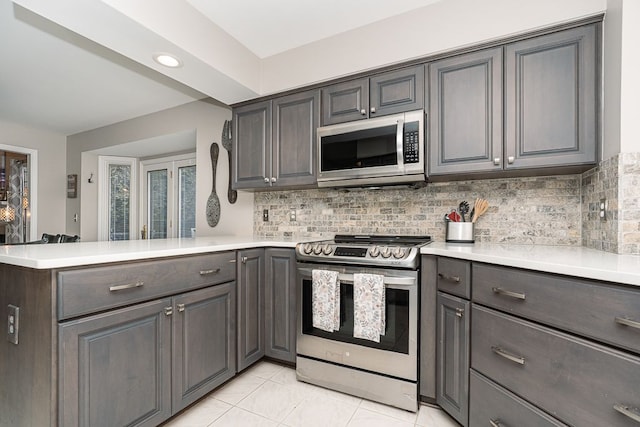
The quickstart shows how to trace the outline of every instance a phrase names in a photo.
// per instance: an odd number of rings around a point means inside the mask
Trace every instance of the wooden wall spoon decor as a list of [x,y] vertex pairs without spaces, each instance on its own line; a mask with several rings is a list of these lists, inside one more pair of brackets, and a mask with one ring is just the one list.
[[218,224],[220,217],[220,202],[216,192],[216,172],[219,153],[219,148],[217,143],[213,142],[210,148],[210,154],[212,166],[212,191],[208,198],[206,206],[206,214],[207,222],[210,227],[214,227]]

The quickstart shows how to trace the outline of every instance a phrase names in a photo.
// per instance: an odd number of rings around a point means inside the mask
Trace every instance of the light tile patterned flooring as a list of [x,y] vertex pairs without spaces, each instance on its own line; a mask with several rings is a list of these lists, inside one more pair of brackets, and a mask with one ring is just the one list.
[[241,427],[245,426],[256,427],[341,427],[459,427],[449,416],[439,409],[421,405],[417,414],[384,405],[297,381],[294,369],[267,361],[261,361],[203,399],[163,426],[168,427],[219,427],[224,426]]

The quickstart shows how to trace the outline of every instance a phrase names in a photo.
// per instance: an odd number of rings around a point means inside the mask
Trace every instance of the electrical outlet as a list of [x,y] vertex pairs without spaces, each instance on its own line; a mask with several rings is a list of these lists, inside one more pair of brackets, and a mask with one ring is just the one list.
[[607,219],[608,201],[605,199],[607,198],[601,198],[599,204],[599,216],[602,222],[603,221],[607,221]]
[[294,210],[290,210],[289,217],[290,221],[296,221],[296,211]]
[[18,345],[19,320],[19,307],[9,304],[8,307],[8,316],[7,335],[7,339],[9,342]]
[[263,222],[268,222],[269,220],[269,213],[268,209],[264,209],[263,211],[263,215],[262,216]]

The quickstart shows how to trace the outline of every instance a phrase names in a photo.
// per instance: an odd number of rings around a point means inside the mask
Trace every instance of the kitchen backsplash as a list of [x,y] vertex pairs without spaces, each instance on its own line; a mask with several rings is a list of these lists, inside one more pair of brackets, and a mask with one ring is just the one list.
[[[265,238],[288,239],[331,238],[335,233],[356,234],[387,234],[430,235],[437,241],[445,241],[444,215],[464,200],[471,202],[478,197],[486,198],[490,204],[489,211],[476,222],[476,242],[582,246],[615,253],[640,255],[640,153],[622,153],[601,163],[596,167],[582,174],[558,176],[461,181],[442,183],[430,183],[423,189],[398,188],[342,190],[327,189],[267,192],[256,193],[254,200],[254,235]],[[606,221],[600,220],[599,207],[601,199],[607,200]],[[269,211],[269,222],[263,222],[262,216],[264,208]],[[291,211],[295,211],[295,221],[291,221]]]
[[[379,190],[362,189],[346,190],[324,189],[268,192],[256,193],[254,201],[254,235],[265,238],[289,238],[300,239],[330,237],[337,233],[354,234],[385,234],[430,235],[437,241],[445,241],[444,215],[465,199],[471,203],[478,197],[486,198],[490,204],[489,211],[476,222],[476,241],[485,242],[527,244],[553,244],[578,246],[582,245],[581,220],[581,175],[561,176],[497,179],[432,183],[421,189],[395,188],[391,187]],[[262,216],[264,208],[269,210],[269,222],[263,222]],[[290,220],[291,211],[295,211],[295,221]]]

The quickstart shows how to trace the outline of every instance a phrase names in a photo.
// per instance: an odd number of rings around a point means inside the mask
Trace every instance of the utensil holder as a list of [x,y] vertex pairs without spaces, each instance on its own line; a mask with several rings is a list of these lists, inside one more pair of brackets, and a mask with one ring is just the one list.
[[446,242],[457,243],[475,243],[474,234],[474,222],[456,222],[450,221],[446,223]]

